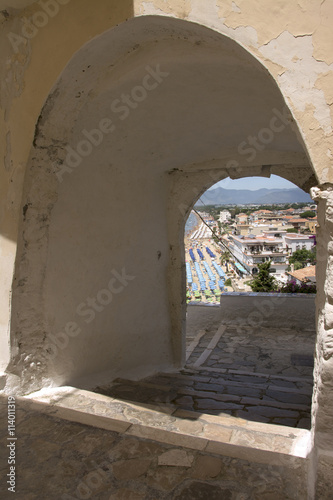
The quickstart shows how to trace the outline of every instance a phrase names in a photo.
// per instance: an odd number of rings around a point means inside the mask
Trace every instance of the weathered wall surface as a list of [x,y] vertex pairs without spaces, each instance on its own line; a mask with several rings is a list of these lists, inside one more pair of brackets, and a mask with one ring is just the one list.
[[332,259],[333,249],[332,245],[333,229],[333,185],[326,185],[322,189],[314,188],[311,194],[318,204],[318,219],[317,276],[323,285],[318,289],[317,300],[317,312],[318,316],[317,329],[316,361],[314,375],[315,386],[312,410],[314,441],[318,471],[316,490],[316,498],[329,498],[332,493],[332,453],[333,441],[332,437],[333,403],[332,391],[333,383],[333,336],[332,331],[333,325],[332,304],[333,300],[332,279]]
[[115,1],[100,1],[97,9],[91,12],[91,2],[87,0],[57,0],[53,2],[34,2],[30,0],[1,1],[0,21],[1,25],[0,40],[1,50],[0,63],[1,85],[0,103],[2,124],[0,138],[0,147],[2,159],[2,167],[0,173],[0,219],[1,225],[0,248],[1,260],[0,265],[1,287],[0,317],[1,347],[0,370],[6,367],[9,357],[8,351],[11,289],[18,231],[18,224],[22,217],[22,189],[26,166],[35,132],[35,127],[42,107],[55,81],[74,53],[87,41],[112,26],[133,16],[133,9],[131,0]]
[[331,182],[333,174],[331,169],[332,153],[332,71],[333,67],[332,52],[333,37],[330,25],[333,14],[333,5],[330,1],[308,0],[294,2],[276,1],[273,6],[270,2],[250,2],[246,0],[231,1],[215,0],[208,0],[203,3],[199,0],[189,0],[165,2],[161,0],[149,1],[137,0],[134,5],[136,15],[167,15],[193,21],[211,27],[233,39],[245,47],[267,67],[277,82],[298,123],[320,182]]
[[282,294],[270,294],[258,293],[257,295],[248,294],[226,293],[221,296],[221,301],[220,320],[225,324],[231,324],[241,327],[242,326],[274,328],[286,328],[296,330],[313,332],[316,328],[315,305],[315,295],[300,294],[296,295]]

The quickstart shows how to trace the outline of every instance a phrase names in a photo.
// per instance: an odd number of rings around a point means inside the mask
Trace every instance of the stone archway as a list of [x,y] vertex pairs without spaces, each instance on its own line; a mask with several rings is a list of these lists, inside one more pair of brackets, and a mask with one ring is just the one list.
[[[301,178],[301,187],[308,189],[316,184],[302,141],[289,131],[261,132],[263,151],[252,144],[243,144],[240,155],[238,148],[248,137],[270,127],[273,107],[283,114],[287,122],[293,122],[274,79],[257,59],[228,38],[200,25],[169,18],[147,16],[129,21],[88,43],[72,59],[51,92],[40,116],[25,181],[13,293],[10,375],[17,374],[22,392],[53,384],[63,383],[102,372],[108,376],[124,372],[133,377],[166,367],[170,369],[181,365],[182,311],[177,306],[182,287],[182,266],[179,236],[185,215],[201,192],[228,173],[238,177],[253,168],[253,175],[275,173],[295,182]],[[317,100],[313,110],[297,110],[312,158],[316,160],[316,173],[321,171],[320,186],[314,193],[319,205],[321,258],[319,263],[320,287],[318,298],[318,335],[314,415],[314,438],[318,455],[320,492],[330,491],[327,471],[332,467],[330,430],[333,414],[330,395],[332,382],[331,315],[331,216],[332,194],[330,180],[329,155],[325,152],[330,143],[327,131],[328,110],[320,107]],[[149,295],[141,293],[141,287],[125,288],[124,293],[115,293],[113,270],[121,276],[124,261],[133,263],[134,269],[146,269],[138,257],[126,252],[130,244],[152,256],[154,277],[147,280]],[[94,300],[98,295],[105,304],[103,311],[94,311],[100,320],[79,332],[75,325],[76,309],[88,299]],[[104,112],[107,104],[136,88],[131,105],[125,102],[129,121],[120,121],[120,103],[116,103],[119,135],[114,142],[108,140],[112,133],[109,114]],[[330,67],[314,58],[310,49],[304,46],[310,60],[303,66],[319,78],[305,92],[307,104],[316,85],[316,99],[328,83],[323,73]],[[246,36],[254,32],[252,26],[225,28],[219,15],[218,24],[253,49]],[[96,239],[96,234],[111,234],[105,213],[117,211],[122,206],[122,218],[112,223],[113,238]],[[303,36],[291,22],[291,32],[278,33],[280,47]],[[271,68],[280,63],[273,58],[275,40],[271,40],[260,57],[266,57]],[[88,225],[95,229],[87,239],[80,239],[73,229],[77,220],[81,221],[81,236]],[[143,199],[126,197],[126,193],[134,193],[138,185],[143,187],[145,207],[133,211]],[[153,340],[149,354],[156,350],[160,355],[151,364],[140,347],[149,345],[148,338]],[[14,244],[4,245],[5,260],[11,266]],[[288,83],[294,77],[291,65],[284,83],[285,94],[290,98]],[[55,346],[64,354],[61,363],[54,363]],[[153,232],[155,246],[149,248],[143,240]],[[67,150],[67,145],[81,152],[81,160]],[[245,150],[255,148],[256,156],[253,163]],[[118,331],[125,332],[124,343],[115,341]],[[136,142],[131,142],[126,134],[137,130]],[[99,196],[90,197],[89,188],[97,188]],[[124,221],[130,221],[131,232],[124,232]],[[92,165],[97,175],[89,178],[87,171]],[[192,19],[198,21],[198,8],[192,11]],[[103,149],[108,161],[98,155],[98,148]],[[230,95],[247,97],[247,104]],[[63,183],[58,184],[59,172],[65,174]],[[50,332],[59,341],[50,345]],[[109,300],[117,312],[110,315]],[[221,88],[230,99],[223,102]],[[155,287],[157,275],[163,290]],[[125,150],[127,162],[119,160]],[[157,325],[162,334],[154,338]],[[110,204],[100,204],[103,199],[111,199]],[[151,105],[141,107],[153,96]],[[88,252],[85,256],[77,250],[84,248]],[[71,235],[64,240],[62,230]],[[129,303],[132,313],[126,318]],[[17,383],[11,378],[8,388]],[[212,17],[208,26],[216,26]],[[230,113],[235,105],[239,113]],[[59,277],[66,277],[60,286]]]
[[22,236],[17,253],[12,322],[12,372],[22,376],[25,390],[49,384],[62,384],[86,377],[110,377],[123,374],[136,377],[161,369],[174,369],[182,365],[182,310],[175,299],[181,292],[182,263],[178,229],[184,222],[184,215],[199,194],[224,176],[265,175],[276,173],[306,188],[315,184],[314,176],[292,118],[273,79],[261,64],[233,41],[206,28],[182,21],[163,18],[146,17],[131,20],[98,37],[80,50],[66,68],[51,92],[39,118],[24,189]]
[[[185,313],[186,306],[184,298],[186,285],[183,238],[185,223],[190,212],[196,202],[206,190],[220,180],[229,177],[233,179],[245,177],[260,176],[267,177],[274,173],[291,181],[306,191],[317,184],[311,167],[307,162],[305,154],[301,153],[287,155],[281,154],[280,159],[277,152],[264,152],[263,156],[259,153],[253,160],[254,165],[246,165],[246,161],[236,150],[233,157],[228,156],[224,159],[215,160],[196,166],[186,167],[177,171],[170,172],[169,178],[170,188],[173,197],[173,201],[170,207],[169,220],[177,221],[172,233],[172,248],[175,252],[173,263],[175,270],[170,272],[177,273],[180,266],[183,270],[180,283],[178,280],[179,288],[172,290],[173,297],[171,299],[174,305],[178,299],[182,305],[181,320],[183,324],[183,332],[181,348],[184,351]],[[181,255],[181,261],[176,259],[176,255]],[[273,163],[275,157],[276,164]]]

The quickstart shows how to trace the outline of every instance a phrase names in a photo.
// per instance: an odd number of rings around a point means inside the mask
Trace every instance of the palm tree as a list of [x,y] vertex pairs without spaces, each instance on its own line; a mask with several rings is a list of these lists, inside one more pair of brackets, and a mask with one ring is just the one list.
[[220,258],[221,262],[221,264],[222,264],[226,263],[230,261],[230,252],[226,250],[222,253],[222,254]]

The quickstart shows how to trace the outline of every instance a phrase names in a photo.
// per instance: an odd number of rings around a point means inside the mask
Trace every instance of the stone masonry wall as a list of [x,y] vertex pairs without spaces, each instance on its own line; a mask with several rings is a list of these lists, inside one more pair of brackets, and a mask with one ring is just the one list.
[[318,203],[318,221],[317,234],[318,238],[317,251],[317,282],[318,286],[317,301],[317,340],[314,379],[314,395],[312,413],[315,453],[315,459],[317,466],[316,498],[321,499],[331,498],[333,483],[332,473],[333,461],[332,453],[333,445],[332,427],[333,415],[333,400],[332,396],[333,382],[333,240],[333,185],[325,185],[321,188],[314,188],[311,195]]

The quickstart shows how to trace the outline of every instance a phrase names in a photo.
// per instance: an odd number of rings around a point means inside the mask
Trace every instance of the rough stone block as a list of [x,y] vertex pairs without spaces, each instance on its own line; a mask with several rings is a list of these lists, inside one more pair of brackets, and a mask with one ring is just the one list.
[[187,467],[191,467],[192,463],[193,463],[194,457],[193,453],[188,452],[184,450],[176,449],[174,450],[169,450],[158,457],[158,465],[175,466]]

